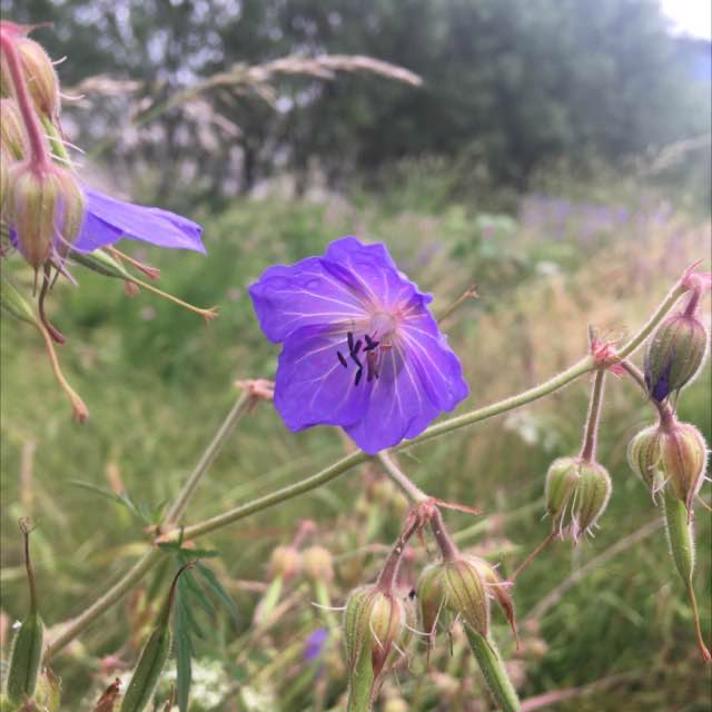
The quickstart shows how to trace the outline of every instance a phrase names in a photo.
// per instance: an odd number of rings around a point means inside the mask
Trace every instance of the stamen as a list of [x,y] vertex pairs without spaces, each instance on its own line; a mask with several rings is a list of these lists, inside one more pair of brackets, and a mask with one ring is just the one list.
[[345,358],[341,353],[340,351],[337,351],[337,356],[339,361],[344,368],[348,368],[348,363]]
[[354,382],[354,386],[358,386],[363,374],[363,368],[364,367],[360,366],[356,373]]

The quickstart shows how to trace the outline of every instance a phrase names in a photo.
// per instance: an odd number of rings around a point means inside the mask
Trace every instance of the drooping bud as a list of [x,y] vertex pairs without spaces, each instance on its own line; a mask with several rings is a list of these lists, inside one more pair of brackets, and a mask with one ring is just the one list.
[[692,509],[693,500],[703,484],[706,469],[707,451],[706,443],[700,432],[691,424],[674,421],[669,426],[660,428],[659,444],[660,452],[660,463],[668,487],[673,495],[684,503],[690,513]]
[[418,603],[419,614],[424,632],[428,634],[430,643],[432,643],[438,622],[445,605],[445,594],[443,581],[444,569],[442,564],[432,564],[423,569],[416,585],[416,599]]
[[459,617],[466,626],[480,634],[486,636],[489,630],[489,604],[485,586],[476,566],[466,558],[460,558],[444,563],[443,585],[445,594],[445,604],[450,611]]
[[20,250],[30,265],[37,269],[47,261],[54,250],[64,255],[80,231],[84,215],[84,196],[76,180],[70,172],[55,165],[38,169],[27,162],[11,167],[8,183],[7,207],[9,221],[15,230]]
[[635,474],[640,477],[654,498],[663,487],[665,479],[662,467],[660,452],[660,429],[656,426],[649,426],[638,433],[632,438],[627,447],[627,457],[629,465]]
[[29,612],[21,623],[13,641],[5,687],[7,698],[13,705],[19,705],[32,698],[35,693],[39,676],[44,634],[44,626],[38,608],[36,585],[30,557],[29,540],[30,530],[29,521],[23,519],[19,522],[24,542],[25,567],[27,573],[29,589]]
[[547,471],[546,486],[546,495],[547,511],[552,517],[552,529],[558,531],[562,538],[568,533],[576,543],[583,534],[590,532],[605,509],[611,494],[612,486],[610,477],[606,469],[596,462],[579,458],[566,457],[555,460]]
[[[21,62],[23,75],[33,104],[38,113],[50,119],[58,117],[60,107],[59,81],[52,61],[43,48],[39,43],[27,37],[16,37],[15,44]],[[7,74],[7,70],[3,66],[1,82],[3,86],[12,86],[11,82]]]
[[644,360],[644,369],[645,381],[650,397],[659,402],[664,401],[670,394],[678,391],[694,379],[703,364],[707,350],[708,336],[705,328],[692,309],[672,316],[662,323],[648,344]]
[[2,98],[0,101],[0,150],[7,151],[8,156],[16,161],[23,159],[25,152],[25,143],[26,139],[20,112],[16,102],[10,98]]
[[368,712],[379,689],[383,670],[388,659],[403,631],[405,614],[403,604],[395,594],[384,590],[378,584],[361,587],[352,592],[347,601],[344,616],[344,637],[350,678],[348,712]]
[[121,704],[120,712],[143,712],[151,700],[163,669],[170,654],[172,637],[170,622],[170,617],[179,576],[193,564],[189,563],[178,570],[153,628],[143,648]]

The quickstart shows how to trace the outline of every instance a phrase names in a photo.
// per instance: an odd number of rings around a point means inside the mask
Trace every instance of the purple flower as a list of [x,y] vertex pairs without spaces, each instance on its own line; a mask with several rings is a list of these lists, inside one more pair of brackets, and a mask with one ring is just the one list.
[[164,248],[187,249],[204,253],[205,249],[201,241],[202,228],[192,221],[171,212],[157,208],[141,206],[117,200],[101,193],[85,187],[86,211],[82,227],[71,248],[80,252],[89,252],[114,243],[123,238],[139,240]]
[[322,653],[329,636],[328,631],[324,628],[316,628],[309,636],[306,641],[304,646],[303,657],[306,662],[311,662],[319,658]]
[[276,377],[275,405],[288,427],[295,432],[318,424],[342,426],[361,449],[372,454],[422,432],[439,413],[453,409],[468,393],[459,359],[449,347],[427,306],[433,297],[423,293],[400,272],[383,244],[364,245],[354,237],[345,237],[332,242],[323,257],[310,257],[290,266],[277,265],[269,268],[249,290],[262,330],[271,341],[283,344]]

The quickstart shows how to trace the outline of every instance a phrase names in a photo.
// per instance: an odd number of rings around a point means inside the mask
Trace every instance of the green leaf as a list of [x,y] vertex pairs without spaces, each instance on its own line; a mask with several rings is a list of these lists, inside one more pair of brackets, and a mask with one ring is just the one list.
[[192,653],[191,630],[193,626],[193,619],[188,598],[187,589],[180,585],[184,580],[184,576],[180,578],[176,593],[176,606],[174,620],[176,667],[177,674],[176,681],[176,691],[177,701],[180,712],[188,712],[189,699],[192,680],[192,668],[191,663]]
[[234,601],[225,590],[217,577],[211,569],[198,561],[196,565],[196,569],[199,573],[208,587],[223,605],[236,627],[239,623],[239,612]]

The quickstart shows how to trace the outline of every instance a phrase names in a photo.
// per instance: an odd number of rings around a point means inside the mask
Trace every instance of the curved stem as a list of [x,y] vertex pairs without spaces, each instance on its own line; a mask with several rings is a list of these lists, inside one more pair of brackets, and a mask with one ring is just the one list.
[[647,400],[657,409],[661,424],[668,425],[671,423],[674,416],[672,409],[668,403],[658,401],[653,398],[650,398],[643,373],[633,364],[629,361],[622,361],[620,365],[628,374],[640,387],[643,391]]
[[[312,476],[204,521],[185,528],[182,534],[187,538],[192,538],[215,531],[246,517],[326,484],[351,468],[368,460],[370,455],[358,450]],[[534,401],[559,389],[595,367],[594,358],[587,356],[561,373],[538,386],[490,405],[444,421],[429,428],[419,436],[398,446],[396,450],[417,444],[464,426],[490,418]],[[129,570],[126,575],[80,616],[69,624],[61,634],[48,647],[47,657],[51,656],[73,639],[96,618],[113,605],[159,560],[158,550],[152,549]],[[630,354],[641,345],[677,300],[687,289],[679,283],[668,295],[645,325],[632,337],[618,354],[618,361]]]
[[593,383],[582,448],[580,455],[581,459],[587,462],[592,461],[595,457],[598,427],[603,394],[603,389],[606,371],[605,369],[601,368],[596,371]]
[[0,48],[6,59],[12,85],[13,92],[21,114],[29,144],[31,162],[36,169],[46,169],[50,163],[46,142],[36,114],[32,105],[25,79],[23,75],[22,62],[13,38],[4,32],[0,31]]
[[400,487],[409,499],[414,503],[420,503],[430,499],[398,466],[390,455],[386,449],[376,456],[383,467],[387,475],[396,485]]

